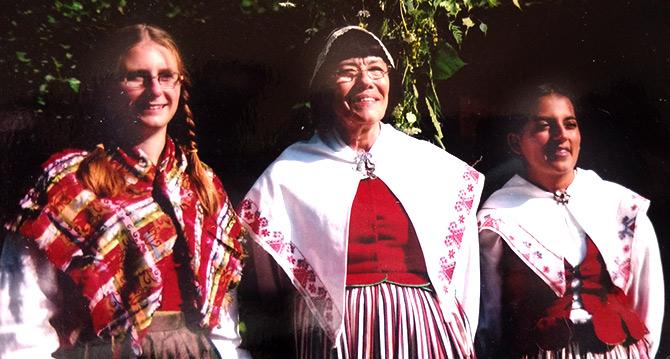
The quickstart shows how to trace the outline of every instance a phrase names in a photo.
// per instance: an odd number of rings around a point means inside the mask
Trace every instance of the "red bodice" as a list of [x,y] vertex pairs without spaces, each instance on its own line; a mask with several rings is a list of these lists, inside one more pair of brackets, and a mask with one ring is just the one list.
[[[630,344],[644,337],[647,332],[645,325],[631,308],[630,300],[621,289],[612,284],[601,255],[594,243],[587,237],[587,253],[582,263],[574,268],[565,261],[565,272],[567,287],[563,296],[557,297],[509,248],[505,247],[505,255],[501,264],[503,281],[501,330],[503,334],[503,342],[510,346],[504,349],[512,358],[525,354],[536,353],[538,347],[547,350],[556,350],[566,347],[571,342],[578,342],[582,348],[592,351],[605,351],[609,345]],[[584,308],[592,318],[585,324],[572,324],[570,317],[574,294],[578,295]],[[581,284],[576,291],[571,284],[577,278]]]
[[402,205],[381,179],[368,179],[360,180],[357,192],[352,205],[350,217],[347,271],[346,285],[370,285],[386,281],[404,285],[428,285],[429,281],[422,251],[415,231]]

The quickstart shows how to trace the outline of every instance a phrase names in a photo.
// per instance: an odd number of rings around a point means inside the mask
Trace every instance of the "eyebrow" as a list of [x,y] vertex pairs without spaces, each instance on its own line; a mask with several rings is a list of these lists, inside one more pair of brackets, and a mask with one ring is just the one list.
[[[386,64],[386,62],[382,59],[378,57],[374,56],[369,56],[372,58],[368,61],[363,63],[363,65],[382,64]],[[350,61],[345,60],[338,65],[341,66],[358,66],[358,63],[354,60],[348,60]],[[369,57],[365,57],[364,60]],[[359,58],[355,58],[355,59],[359,59],[360,57]]]
[[[545,120],[549,120],[556,119],[556,117],[548,116],[541,116],[535,115],[537,116],[533,116],[532,120],[535,121]],[[575,116],[570,116],[566,117],[559,120],[577,120],[577,117]]]

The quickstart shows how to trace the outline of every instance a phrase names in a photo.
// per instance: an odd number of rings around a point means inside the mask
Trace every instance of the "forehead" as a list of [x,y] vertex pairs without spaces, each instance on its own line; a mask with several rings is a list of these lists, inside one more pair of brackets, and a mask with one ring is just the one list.
[[164,69],[177,70],[179,66],[179,62],[174,52],[167,48],[150,40],[146,40],[139,43],[127,51],[120,59],[120,65],[127,70],[132,69]]
[[575,117],[574,107],[571,101],[568,97],[558,94],[550,94],[538,98],[536,110],[536,116],[542,116],[559,115],[564,116]]
[[374,65],[387,65],[385,61],[381,57],[375,56],[369,56],[365,57],[354,57],[345,59],[340,61],[337,65],[337,67],[351,66]]

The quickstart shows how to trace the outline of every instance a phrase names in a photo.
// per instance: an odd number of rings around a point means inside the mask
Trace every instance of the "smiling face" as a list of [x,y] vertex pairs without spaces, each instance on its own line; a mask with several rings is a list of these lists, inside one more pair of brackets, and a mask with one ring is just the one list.
[[130,86],[123,81],[119,84],[121,91],[121,106],[125,112],[123,117],[138,127],[131,127],[131,131],[139,130],[141,134],[166,133],[168,124],[178,109],[181,86],[179,82],[172,88],[166,88],[159,83],[159,76],[164,77],[174,73],[179,73],[178,61],[174,53],[168,49],[150,40],[144,40],[133,47],[120,59],[120,72],[125,77],[145,78],[144,84],[138,88]]
[[[340,61],[336,68],[332,78],[334,89],[333,103],[332,105],[338,121],[347,128],[368,127],[378,124],[384,116],[388,105],[389,85],[388,66],[382,58],[374,56],[370,56],[363,58],[350,58]],[[381,75],[377,80],[372,78]]]
[[523,158],[527,173],[528,179],[550,191],[564,189],[571,183],[574,176],[574,169],[580,152],[581,136],[572,102],[567,97],[557,94],[550,94],[538,98],[534,116],[524,125],[520,133],[509,134],[508,140],[512,150]]

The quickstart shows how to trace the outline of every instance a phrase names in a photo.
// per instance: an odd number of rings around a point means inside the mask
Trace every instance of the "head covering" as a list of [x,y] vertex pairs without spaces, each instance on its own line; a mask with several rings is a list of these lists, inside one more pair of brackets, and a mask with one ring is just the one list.
[[[359,26],[348,26],[336,29],[328,36],[325,46],[318,55],[313,73],[310,79],[309,86],[312,87],[314,81],[324,64],[328,61],[332,61],[332,57],[333,53],[338,52],[341,56],[343,47],[338,48],[341,51],[331,51],[336,40],[347,33],[352,34],[352,30],[359,35],[364,35],[364,37],[369,37],[375,43],[379,45],[383,53],[380,53],[381,57],[388,63],[389,67],[394,68],[394,61],[388,50],[379,38],[371,32]],[[350,53],[353,55],[348,57],[356,56],[356,55],[360,56],[361,54]]]

